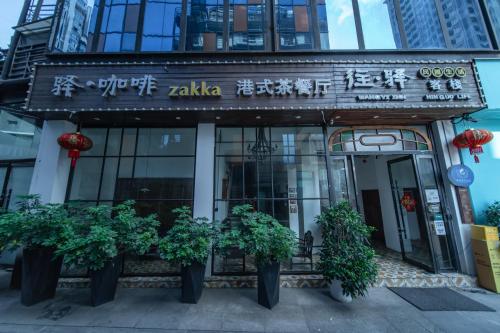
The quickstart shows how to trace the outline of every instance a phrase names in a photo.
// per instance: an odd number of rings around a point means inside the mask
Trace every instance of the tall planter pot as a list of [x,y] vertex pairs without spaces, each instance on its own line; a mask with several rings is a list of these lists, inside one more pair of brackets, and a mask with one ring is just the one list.
[[123,256],[119,255],[108,261],[102,269],[96,271],[92,270],[90,271],[91,287],[91,306],[97,306],[114,300],[116,292],[118,281],[122,268],[122,262]]
[[196,262],[195,262],[188,266],[182,266],[181,271],[182,286],[181,293],[181,302],[186,303],[196,304],[199,300],[201,296],[203,288],[204,278],[206,265]]
[[279,302],[280,276],[280,263],[277,261],[271,261],[273,262],[258,265],[258,303],[266,308],[271,309]]
[[63,257],[54,258],[54,248],[39,248],[33,249],[25,248],[23,251],[21,281],[21,303],[27,307],[48,299],[54,298],[57,286],[59,276],[61,272]]

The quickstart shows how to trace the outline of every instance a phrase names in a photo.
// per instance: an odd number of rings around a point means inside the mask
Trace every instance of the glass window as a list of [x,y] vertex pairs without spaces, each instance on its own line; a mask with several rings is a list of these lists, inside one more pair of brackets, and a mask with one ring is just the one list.
[[402,47],[397,18],[394,4],[394,0],[374,0],[370,1],[359,1],[359,9],[365,45],[366,49],[394,49]]
[[[70,195],[70,201],[80,201],[88,205],[105,204],[114,205],[125,200],[135,200],[138,213],[142,215],[156,213],[161,223],[160,231],[162,235],[172,226],[174,219],[171,210],[182,205],[192,206],[194,182],[195,148],[196,129],[190,128],[86,128],[81,131],[93,140],[94,148],[82,154],[75,170]],[[128,274],[176,273],[177,267],[162,264],[155,250],[144,258],[126,256],[124,271]]]
[[347,0],[317,0],[316,4],[320,38],[320,47],[322,50],[347,49],[358,49],[357,35],[354,18],[354,14],[351,1]]
[[0,160],[11,160],[36,158],[42,129],[38,126],[36,120],[30,117],[24,117],[19,113],[13,114],[0,109]]
[[187,9],[187,21],[186,44],[186,50],[212,51],[223,50],[224,46],[223,34],[224,28],[223,20],[224,18],[224,0],[188,0]]
[[94,39],[98,13],[99,11],[99,0],[81,0],[77,1],[64,1],[61,10],[60,18],[57,32],[54,39],[53,50],[57,52],[84,52],[90,49]]
[[147,0],[145,11],[142,42],[141,51],[167,51],[178,50],[179,46],[180,31],[180,27],[182,11],[182,0]]
[[[215,190],[215,219],[230,227],[234,223],[238,223],[231,216],[231,210],[236,204],[249,203],[258,210],[273,215],[280,223],[293,229],[302,240],[307,232],[311,232],[317,246],[321,244],[320,230],[314,221],[315,216],[319,215],[324,207],[328,207],[329,195],[324,139],[322,129],[317,127],[248,128],[216,128]],[[255,270],[254,259],[236,251],[225,257],[214,256],[215,273],[238,272],[249,272]],[[282,271],[304,270],[303,265],[283,263]],[[312,264],[306,267],[309,271],[313,269]]]
[[276,20],[279,42],[279,48],[284,50],[313,49],[313,33],[311,23],[311,6],[309,0],[276,0]]
[[489,12],[489,16],[491,20],[491,22],[496,33],[497,39],[500,39],[500,2],[497,0],[486,0],[485,2],[488,10]]
[[408,47],[417,49],[436,48],[445,48],[446,46],[444,38],[435,3],[435,0],[421,0],[417,1],[411,0],[400,0],[402,21],[408,42]]
[[450,38],[451,46],[454,48],[490,48],[490,44],[478,3],[474,0],[447,0],[441,2],[445,20],[445,22]]
[[265,37],[266,31],[265,14],[266,13],[264,0],[230,0],[229,9],[229,25],[230,29],[229,44],[229,50],[261,50],[265,49]]
[[111,52],[130,51],[135,50],[136,34],[138,26],[140,7],[140,0],[106,0],[104,7],[97,51]]

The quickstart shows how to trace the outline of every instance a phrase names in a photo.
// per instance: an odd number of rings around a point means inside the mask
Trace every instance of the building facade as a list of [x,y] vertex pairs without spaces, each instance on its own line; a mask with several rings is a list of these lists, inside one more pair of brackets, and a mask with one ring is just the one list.
[[[398,254],[407,262],[432,272],[449,271],[473,273],[467,235],[472,220],[463,208],[470,204],[469,190],[456,188],[445,178],[448,168],[461,162],[461,155],[450,143],[456,132],[451,120],[487,108],[476,58],[499,58],[495,1],[479,1],[237,0],[69,0],[56,2],[46,38],[46,49],[42,61],[29,63],[29,90],[22,114],[43,121],[29,193],[39,194],[45,202],[77,201],[85,205],[113,205],[124,200],[135,199],[139,213],[157,213],[162,223],[161,233],[173,225],[172,209],[182,205],[192,206],[194,216],[204,216],[232,226],[231,207],[247,202],[294,230],[300,240],[312,239],[312,256],[294,258],[281,269],[287,273],[314,273],[316,254],[321,245],[321,235],[314,218],[333,203],[347,199],[377,231],[372,240],[379,250]],[[66,154],[55,142],[60,134],[78,129],[94,141],[94,148],[83,154],[72,174]],[[161,261],[153,249],[146,257],[126,257],[123,275],[170,275],[178,270]],[[236,251],[224,257],[212,255],[209,275],[251,274],[256,270],[253,260]],[[15,63],[15,51],[6,63]]]

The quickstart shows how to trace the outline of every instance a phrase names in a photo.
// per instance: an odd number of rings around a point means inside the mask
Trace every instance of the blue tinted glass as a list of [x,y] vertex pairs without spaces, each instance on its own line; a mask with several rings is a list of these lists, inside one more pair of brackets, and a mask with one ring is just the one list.
[[161,48],[161,37],[154,37],[144,36],[142,40],[142,44],[141,49],[143,51],[159,51]]
[[112,5],[108,24],[107,31],[108,32],[121,32],[123,28],[123,22],[125,14],[125,6],[120,5],[118,6],[113,6]]
[[486,4],[488,8],[489,14],[490,17],[497,37],[498,38],[500,39],[500,1],[496,0],[486,0]]
[[161,35],[163,30],[163,22],[164,4],[150,1],[146,5],[145,17],[144,22],[144,35]]
[[426,48],[445,48],[445,42],[435,4],[435,0],[400,0],[403,25],[407,38],[409,48],[425,49]]
[[123,36],[121,51],[133,51],[135,50],[136,34],[134,33],[124,33]]
[[106,32],[108,23],[109,15],[110,8],[109,7],[105,7],[103,13],[102,23],[101,28],[101,33],[102,33]]
[[366,49],[390,49],[401,48],[401,40],[398,27],[395,9],[393,0],[374,0],[370,1],[359,1],[359,8],[363,32]]
[[120,51],[121,43],[121,34],[119,33],[112,33],[106,35],[106,38],[104,47],[104,51],[107,52],[118,52]]
[[475,0],[448,0],[446,1],[441,1],[446,25],[449,34],[452,48],[490,48],[490,44],[479,7]]
[[[352,5],[350,1],[342,0],[318,0],[317,10],[321,35],[321,49],[358,49],[357,35],[354,18],[354,14]],[[368,32],[364,34],[372,38]],[[322,1],[324,4],[320,5]],[[399,34],[397,38],[399,39]]]
[[97,16],[99,8],[97,4],[93,7],[91,19],[89,27],[89,32],[91,33],[95,32],[96,23],[97,21]]
[[293,4],[293,0],[278,0],[278,4],[281,6],[291,6]]

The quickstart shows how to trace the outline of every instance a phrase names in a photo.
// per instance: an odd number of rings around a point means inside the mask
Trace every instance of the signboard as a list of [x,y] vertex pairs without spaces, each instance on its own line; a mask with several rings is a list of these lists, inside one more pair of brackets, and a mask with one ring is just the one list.
[[439,203],[440,201],[439,194],[438,190],[434,189],[425,189],[425,194],[427,202],[428,203]]
[[460,187],[469,187],[473,183],[474,179],[474,174],[472,170],[465,165],[461,164],[459,165],[454,165],[449,168],[447,173],[449,181],[454,185]]
[[434,228],[436,235],[441,236],[446,235],[446,230],[444,221],[442,219],[440,220],[435,220],[434,223]]
[[419,110],[423,112],[427,109],[460,111],[480,108],[484,105],[471,63],[462,61],[448,62],[406,61],[329,61],[275,60],[262,62],[249,61],[219,62],[182,62],[141,64],[123,63],[37,65],[28,98],[27,109],[31,111],[47,112],[70,111],[177,111],[250,110],[347,110],[353,109],[370,110],[376,109]]

